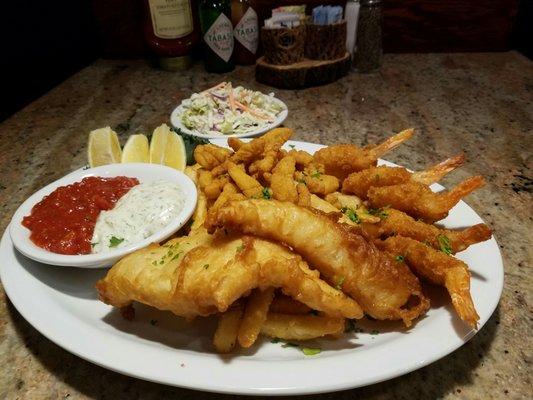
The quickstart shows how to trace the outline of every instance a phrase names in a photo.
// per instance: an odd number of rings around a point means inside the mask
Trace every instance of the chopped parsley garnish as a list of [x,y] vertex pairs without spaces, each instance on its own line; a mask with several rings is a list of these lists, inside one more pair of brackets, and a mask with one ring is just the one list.
[[299,347],[299,345],[295,343],[289,342],[287,342],[282,345],[283,348],[292,347]]
[[341,290],[343,284],[345,280],[345,277],[343,276],[341,277],[340,277],[336,284],[335,288],[338,290]]
[[203,267],[204,269],[208,269],[209,268],[209,264],[204,264]]
[[401,255],[399,255],[395,257],[395,260],[398,262],[404,262],[405,257]]
[[242,244],[236,248],[236,252],[238,253],[242,251],[242,249],[243,251],[245,247],[244,244]]
[[91,247],[93,247],[97,245],[98,244],[100,243],[98,242],[92,243],[91,241]]
[[296,148],[295,147],[295,145],[291,144],[287,145],[292,149]]
[[372,335],[376,335],[380,333],[379,331],[374,329],[375,330],[373,330],[369,333]]
[[319,171],[315,171],[315,172],[309,175],[313,178],[318,178],[323,174]]
[[262,195],[263,199],[271,199],[272,195],[272,192],[270,188],[264,187],[262,190]]
[[348,207],[343,207],[342,209],[341,207],[341,212],[347,216],[351,221],[358,224],[361,222],[360,219],[357,214],[354,210]]
[[179,252],[173,256],[170,260],[171,261],[172,261],[178,258],[183,252]]
[[372,215],[377,216],[381,219],[384,219],[388,217],[388,212],[387,214],[386,209],[389,207],[383,207],[381,208],[372,208],[368,209],[368,214]]
[[112,236],[109,241],[109,247],[116,247],[125,240],[123,239],[125,238],[118,238],[114,236]]
[[152,262],[152,265],[155,265],[153,266],[157,265],[157,260],[156,260]]
[[[321,353],[321,349],[317,348],[303,347],[296,343],[290,342],[284,342],[285,343],[280,347],[284,348],[293,347],[298,348],[302,351],[304,355],[309,356],[317,355],[317,354]],[[270,343],[278,343],[283,341],[278,338],[272,338]]]
[[347,319],[345,325],[345,331],[343,332],[347,333],[357,331],[357,326],[354,320],[350,319]]
[[439,244],[440,250],[444,253],[448,255],[452,255],[452,249],[451,245],[450,240],[447,236],[443,235],[438,235],[437,238]]
[[304,354],[304,355],[309,356],[317,355],[317,354],[321,353],[321,349],[319,348],[314,348],[302,347],[301,349]]

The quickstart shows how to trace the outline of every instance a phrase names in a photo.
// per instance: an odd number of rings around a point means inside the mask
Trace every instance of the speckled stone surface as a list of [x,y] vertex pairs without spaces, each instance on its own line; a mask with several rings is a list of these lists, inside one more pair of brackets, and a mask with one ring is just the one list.
[[[452,354],[422,369],[384,383],[344,392],[315,396],[324,399],[456,399],[531,399],[532,328],[531,297],[532,222],[533,106],[533,63],[515,52],[490,54],[387,55],[381,72],[370,75],[352,74],[331,85],[296,91],[275,91],[291,110],[285,124],[297,131],[296,139],[329,144],[337,142],[374,143],[406,127],[417,128],[417,136],[386,157],[415,170],[464,150],[469,163],[444,181],[444,185],[451,185],[468,176],[483,173],[489,184],[466,200],[494,229],[505,263],[505,287],[499,307],[483,329],[468,343]],[[182,98],[225,79],[264,91],[272,90],[255,82],[252,68],[239,68],[225,77],[205,73],[200,65],[183,74],[153,70],[143,61],[99,61],[77,74],[0,125],[0,233],[4,230],[17,206],[35,190],[85,164],[86,139],[89,130],[109,125],[119,132],[123,143],[129,134],[150,131],[161,122],[167,122],[170,111]],[[0,288],[0,399],[120,399],[228,399],[236,396],[209,394],[149,383],[105,370],[68,353],[45,338],[23,319]]]

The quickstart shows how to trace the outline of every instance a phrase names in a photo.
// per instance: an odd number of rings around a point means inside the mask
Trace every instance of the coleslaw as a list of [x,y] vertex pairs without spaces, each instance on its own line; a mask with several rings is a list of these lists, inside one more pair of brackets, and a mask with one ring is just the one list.
[[194,93],[189,99],[182,101],[183,112],[179,118],[186,128],[206,134],[221,134],[221,135],[250,133],[262,128],[274,122],[276,118],[286,107],[275,98],[273,93],[266,95],[260,92],[247,89],[241,86],[233,88],[230,82],[223,82],[211,88],[199,93]]

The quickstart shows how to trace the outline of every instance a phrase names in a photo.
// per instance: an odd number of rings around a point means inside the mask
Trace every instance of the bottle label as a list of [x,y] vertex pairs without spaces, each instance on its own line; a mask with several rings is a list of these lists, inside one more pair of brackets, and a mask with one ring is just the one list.
[[222,59],[226,62],[228,62],[233,52],[234,45],[232,24],[229,18],[225,14],[221,13],[204,35],[204,39],[207,45]]
[[247,49],[253,54],[255,54],[257,50],[258,44],[258,17],[255,11],[250,7],[249,7],[238,23],[235,27],[234,32],[234,37]]
[[154,35],[160,38],[167,39],[174,39],[186,36],[193,31],[193,21],[190,0],[149,0],[149,5],[153,28]]

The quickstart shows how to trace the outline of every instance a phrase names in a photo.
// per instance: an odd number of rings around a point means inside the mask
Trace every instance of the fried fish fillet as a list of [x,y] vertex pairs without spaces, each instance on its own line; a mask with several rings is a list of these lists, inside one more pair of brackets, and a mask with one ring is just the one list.
[[221,208],[215,213],[210,213],[204,225],[212,232],[218,227],[238,230],[243,233],[252,233],[257,236],[278,241],[286,244],[300,254],[331,283],[356,300],[366,313],[377,319],[403,320],[408,327],[412,320],[427,310],[429,303],[423,294],[418,280],[405,265],[395,262],[389,254],[378,250],[374,244],[345,225],[336,223],[320,212],[300,207],[290,203],[271,200],[247,200],[238,202],[232,202]]
[[163,246],[155,244],[126,256],[111,268],[105,277],[96,283],[100,299],[106,303],[118,307],[125,307],[136,301],[188,318],[203,316],[225,311],[238,299],[249,294],[253,288],[280,287],[283,293],[303,303],[332,317],[362,318],[362,311],[357,302],[320,280],[318,272],[310,270],[301,257],[281,245],[257,238],[226,235],[209,235],[202,228],[189,236],[171,240]]

